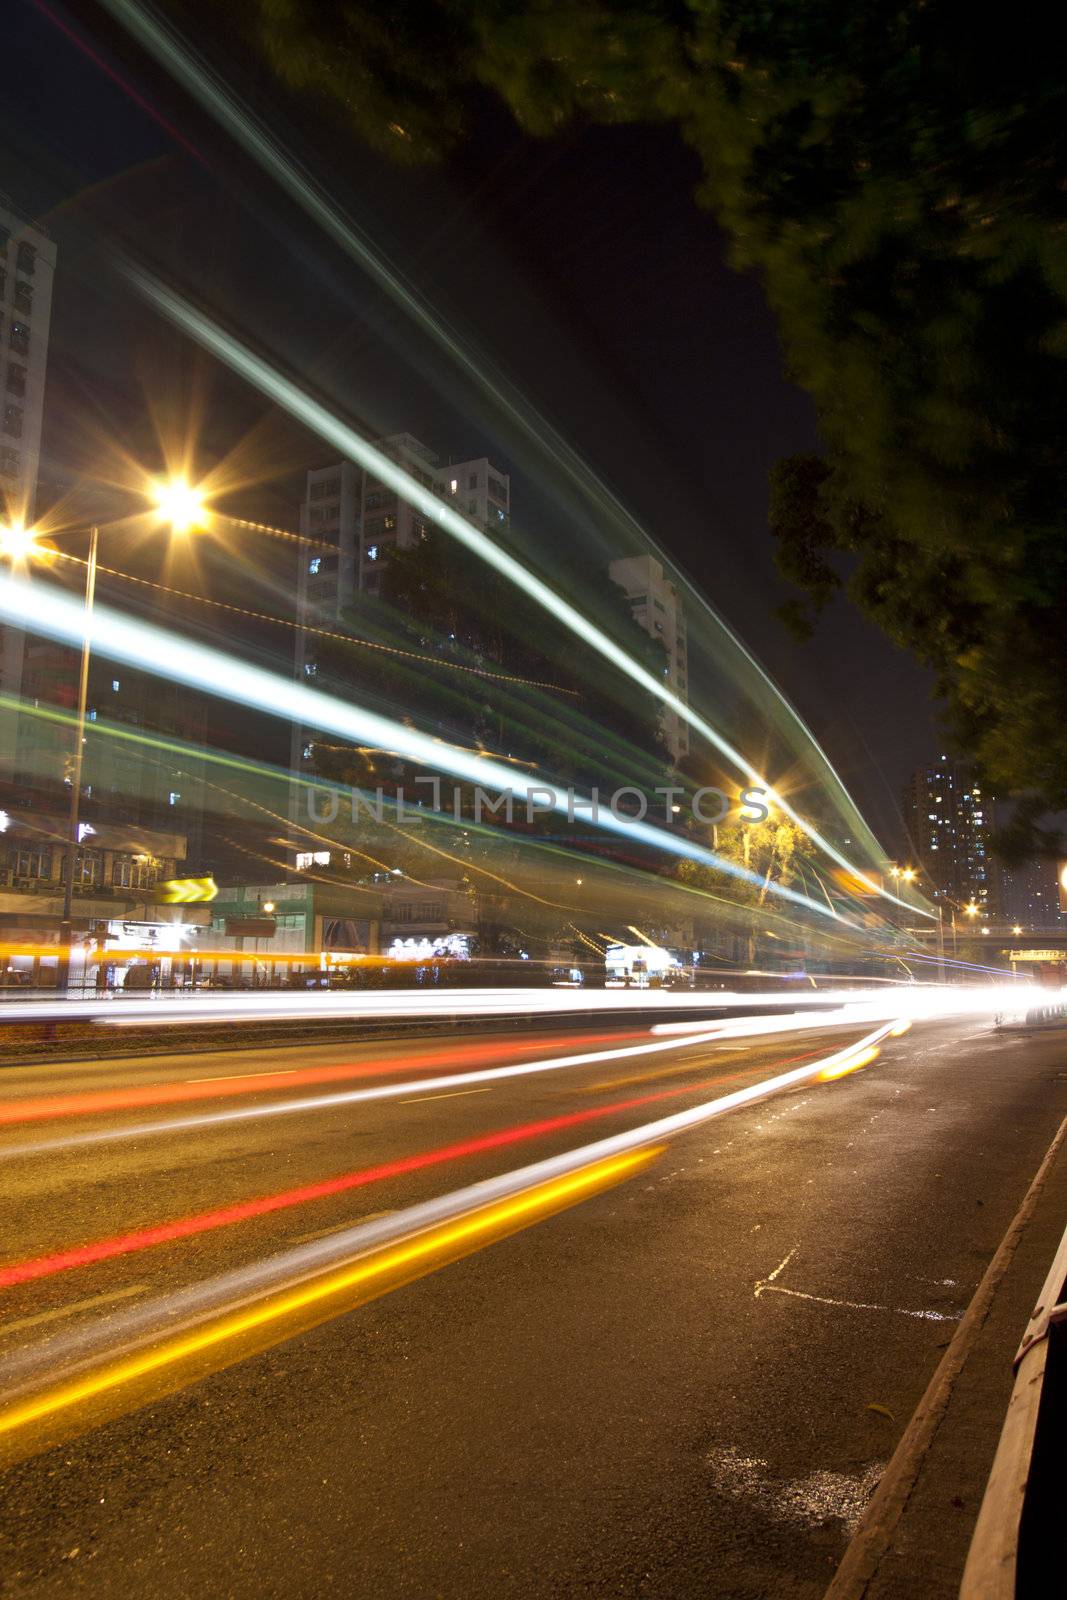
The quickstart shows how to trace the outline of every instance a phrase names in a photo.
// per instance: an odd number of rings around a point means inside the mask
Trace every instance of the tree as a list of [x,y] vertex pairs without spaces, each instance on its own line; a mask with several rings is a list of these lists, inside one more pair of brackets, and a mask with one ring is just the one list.
[[[816,605],[843,584],[834,557],[852,563],[846,593],[894,640],[934,666],[956,740],[998,790],[1023,796],[1016,836],[1032,840],[1041,809],[1067,806],[1067,721],[1062,714],[1067,600],[1067,459],[1060,443],[1067,390],[1067,88],[1057,39],[953,0],[904,7],[884,0],[809,0],[802,6],[751,0],[611,0],[577,7],[567,0],[241,0],[236,13],[289,86],[331,103],[364,138],[406,160],[432,158],[461,136],[472,92],[495,91],[529,132],[551,135],[572,119],[673,122],[703,162],[702,198],[731,237],[736,265],[759,272],[778,320],[793,377],[814,397],[826,457],[782,467],[774,489],[783,567]],[[794,603],[794,622],[812,610]]]

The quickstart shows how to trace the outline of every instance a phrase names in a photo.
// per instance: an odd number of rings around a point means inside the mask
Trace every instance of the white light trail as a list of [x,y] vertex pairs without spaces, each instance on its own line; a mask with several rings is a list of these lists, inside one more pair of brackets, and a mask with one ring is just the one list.
[[275,1255],[110,1316],[105,1320],[13,1354],[5,1362],[5,1376],[15,1384],[3,1397],[11,1401],[39,1382],[43,1371],[50,1382],[75,1375],[101,1360],[142,1347],[163,1332],[172,1337],[222,1312],[246,1306],[281,1285],[293,1288],[341,1261],[349,1261],[482,1207],[615,1155],[645,1148],[675,1137],[728,1112],[842,1067],[885,1040],[894,1024],[887,1023],[839,1051],[680,1112],[452,1192]]
[[129,280],[149,303],[262,393],[393,490],[420,513],[508,579],[619,670],[705,738],[755,787],[760,787],[771,804],[788,816],[820,849],[874,894],[935,922],[936,914],[897,897],[851,862],[813,824],[796,812],[741,752],[690,705],[636,661],[611,638],[504,549],[402,469],[395,462],[284,375],[147,272],[128,263],[123,267]]
[[[138,0],[103,0],[104,5],[184,88],[350,258],[357,263],[476,386],[482,389],[555,469],[618,530],[624,545],[648,537],[626,507],[567,441],[483,352],[470,348],[446,319],[439,315],[383,251],[323,187],[317,176],[298,160],[239,96],[232,83],[224,82],[183,39],[172,21]],[[709,615],[766,689],[785,711],[792,724],[825,767],[853,816],[852,827],[861,826],[876,850],[877,845],[835,768],[796,710],[736,634],[688,582],[689,593]]]
[[[24,629],[79,645],[87,633],[94,652],[143,670],[163,669],[168,677],[212,695],[243,704],[306,727],[315,727],[372,747],[392,751],[434,769],[490,789],[513,794],[543,813],[554,812],[680,858],[699,861],[741,880],[762,886],[761,877],[684,837],[582,800],[546,780],[531,781],[509,766],[446,743],[365,708],[309,688],[299,683],[100,604],[87,619],[83,605],[51,584],[0,575],[0,618]],[[824,904],[772,881],[767,886],[776,896],[850,928],[855,925]]]

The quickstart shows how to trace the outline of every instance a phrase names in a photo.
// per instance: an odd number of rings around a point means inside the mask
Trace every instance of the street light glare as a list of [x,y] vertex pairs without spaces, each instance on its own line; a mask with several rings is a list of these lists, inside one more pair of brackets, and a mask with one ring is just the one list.
[[0,524],[0,556],[13,562],[22,562],[29,558],[38,548],[38,537],[35,529],[26,527],[21,521],[8,524]]
[[167,521],[175,533],[185,533],[203,524],[205,515],[204,499],[200,492],[182,479],[172,479],[156,484],[154,492],[156,505],[163,519]]

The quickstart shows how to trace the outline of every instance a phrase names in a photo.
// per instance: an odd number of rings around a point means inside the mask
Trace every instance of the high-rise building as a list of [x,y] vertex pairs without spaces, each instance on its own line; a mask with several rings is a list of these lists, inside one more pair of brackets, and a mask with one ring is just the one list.
[[997,911],[990,841],[993,823],[993,797],[984,792],[968,766],[942,755],[937,762],[917,769],[903,792],[904,818],[915,864],[926,877],[920,887],[932,898],[961,908],[972,902],[988,916]]
[[[609,565],[609,576],[625,593],[635,619],[648,634],[662,644],[666,657],[665,685],[683,702],[688,703],[688,671],[686,619],[676,585],[665,573],[661,563],[651,555],[618,558]],[[660,716],[664,741],[673,761],[677,762],[689,752],[689,730],[687,722],[673,710],[665,706]]]
[[[29,525],[33,522],[40,457],[45,381],[56,248],[45,232],[20,214],[6,197],[0,194],[0,521]],[[25,636],[19,629],[0,624],[0,695],[15,696],[20,692]],[[16,710],[0,702],[0,776],[10,776],[16,740]]]
[[3,379],[0,425],[0,479],[8,516],[32,522],[40,455],[45,379],[56,249],[52,239],[13,209],[10,202],[0,195],[0,303]]
[[[426,518],[389,484],[347,461],[308,471],[306,495],[301,514],[301,532],[322,543],[320,548],[309,546],[301,553],[297,589],[297,616],[303,627],[297,632],[295,674],[307,682],[316,677],[314,634],[303,630],[317,625],[332,626],[360,592],[375,598],[392,550],[414,548],[427,533]],[[418,484],[451,504],[475,525],[490,532],[507,526],[510,519],[510,478],[483,457],[443,466],[435,453],[411,434],[401,433],[377,441],[376,448]],[[291,748],[291,770],[296,774],[313,770],[313,754],[309,731],[294,723]],[[301,793],[295,784],[290,797],[291,817],[299,821]]]
[[[391,550],[412,548],[427,534],[426,519],[391,486],[351,463],[342,462],[308,471],[306,495],[301,514],[302,533],[330,548],[308,550],[298,575],[298,612],[304,620],[336,619],[359,591],[376,596]],[[437,455],[409,433],[401,433],[378,441],[375,447],[422,487],[451,503],[475,525],[493,532],[507,526],[510,519],[510,479],[484,457],[442,466]]]

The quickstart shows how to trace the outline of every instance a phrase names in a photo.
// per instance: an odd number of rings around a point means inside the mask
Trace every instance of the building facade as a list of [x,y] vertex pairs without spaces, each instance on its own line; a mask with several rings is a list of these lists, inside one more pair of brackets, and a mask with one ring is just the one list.
[[[297,583],[296,677],[313,683],[317,670],[313,626],[333,627],[358,594],[377,598],[391,551],[413,549],[427,534],[426,518],[389,484],[347,461],[308,471],[305,499],[301,511],[301,531],[308,539],[320,542],[301,551]],[[411,434],[401,433],[376,441],[376,448],[423,489],[429,489],[480,528],[490,532],[504,529],[510,521],[510,478],[483,457],[443,466],[435,453]],[[296,776],[314,771],[310,731],[295,723],[292,732],[290,767]],[[290,793],[290,817],[299,822],[304,790],[296,783]]]
[[[684,703],[688,704],[688,648],[686,619],[677,588],[655,557],[645,556],[619,558],[609,565],[609,576],[624,591],[635,619],[648,634],[662,644],[667,658],[666,686]],[[676,712],[665,706],[660,717],[664,741],[674,763],[689,753],[689,724]]]
[[999,916],[1007,924],[1020,927],[1026,933],[1059,929],[1067,925],[1067,916],[1061,908],[1061,887],[1058,881],[1058,865],[1053,859],[1047,858],[1013,867],[997,864],[997,895]]
[[998,914],[995,878],[990,846],[994,803],[992,797],[984,792],[968,766],[943,755],[935,762],[917,769],[905,789],[903,803],[905,824],[913,858],[912,863],[924,874],[919,886],[930,898],[959,909],[973,903],[987,918]]
[[[20,214],[6,198],[0,194],[0,522],[29,526],[33,522],[40,460],[45,385],[56,248],[46,233]],[[0,695],[17,696],[21,686],[25,636],[19,629],[0,625]],[[16,710],[0,702],[0,777],[10,774],[16,740]]]

